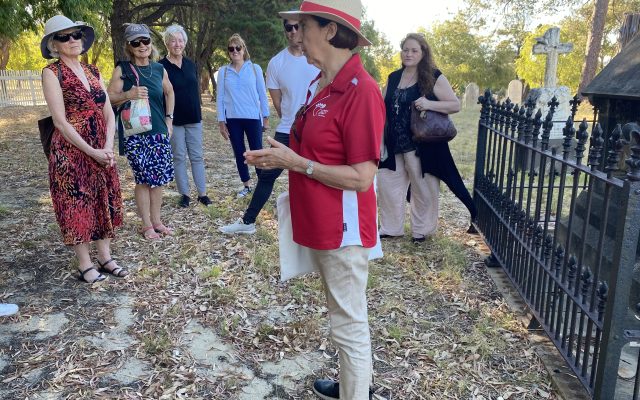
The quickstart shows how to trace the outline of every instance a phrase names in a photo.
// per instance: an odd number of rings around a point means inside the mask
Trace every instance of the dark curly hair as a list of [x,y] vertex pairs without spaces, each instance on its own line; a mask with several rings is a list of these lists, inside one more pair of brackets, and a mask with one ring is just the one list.
[[434,61],[431,49],[426,40],[424,35],[419,33],[408,33],[401,42],[401,50],[407,40],[412,39],[418,42],[422,52],[422,57],[417,67],[418,79],[417,79],[419,88],[422,94],[426,96],[432,94],[436,79],[435,80],[434,73],[437,68]]

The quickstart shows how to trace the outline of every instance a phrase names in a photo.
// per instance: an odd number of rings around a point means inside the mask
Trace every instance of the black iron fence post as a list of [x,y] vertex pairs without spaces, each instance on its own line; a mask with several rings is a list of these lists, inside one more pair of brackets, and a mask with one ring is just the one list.
[[636,248],[640,231],[640,182],[625,181],[624,193],[628,195],[628,202],[626,206],[626,213],[622,214],[624,218],[619,224],[625,228],[619,230],[615,242],[620,243],[614,256],[614,265],[619,266],[612,271],[604,320],[601,352],[598,362],[594,398],[598,400],[610,400],[615,398],[615,394],[621,351],[625,344],[633,340],[640,340],[640,331],[623,329],[631,325],[636,317],[632,314],[637,312],[635,304],[630,304],[634,298],[631,292],[633,272],[636,259]]
[[[624,187],[624,198],[628,200],[626,206],[626,212],[622,214],[620,225],[624,228],[617,231],[616,242],[620,243],[614,255],[614,264],[619,266],[613,270],[610,280],[611,284],[609,290],[603,328],[602,349],[597,368],[597,374],[594,396],[596,400],[606,400],[614,398],[617,385],[619,362],[622,349],[627,342],[640,340],[640,330],[624,329],[632,325],[633,320],[638,318],[640,310],[639,293],[632,291],[633,279],[638,279],[636,265],[638,240],[640,233],[640,131],[636,129],[631,132],[633,143],[631,156],[626,161],[629,169]],[[614,170],[617,162],[615,150],[622,146],[622,142],[618,125],[612,136],[612,151],[607,163],[609,169]],[[639,388],[635,386],[636,394]]]

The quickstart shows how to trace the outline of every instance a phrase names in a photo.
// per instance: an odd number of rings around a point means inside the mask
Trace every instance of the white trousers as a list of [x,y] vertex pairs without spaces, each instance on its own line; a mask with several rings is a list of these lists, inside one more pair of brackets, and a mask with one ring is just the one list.
[[422,175],[422,170],[419,157],[418,158],[414,151],[395,155],[396,170],[380,169],[377,176],[379,209],[380,209],[380,228],[379,233],[383,235],[400,236],[404,235],[404,228],[406,194],[410,183],[411,187],[410,215],[412,236],[418,238],[434,234],[437,228],[439,205],[439,188],[440,180],[433,175],[427,174]]
[[369,387],[372,377],[372,364],[371,343],[367,310],[366,289],[368,278],[368,256],[370,249],[359,246],[347,246],[334,250],[310,250],[312,262],[318,265],[326,295],[330,325],[331,338],[338,349],[340,368],[339,376],[340,384],[340,399],[359,400],[369,400]]

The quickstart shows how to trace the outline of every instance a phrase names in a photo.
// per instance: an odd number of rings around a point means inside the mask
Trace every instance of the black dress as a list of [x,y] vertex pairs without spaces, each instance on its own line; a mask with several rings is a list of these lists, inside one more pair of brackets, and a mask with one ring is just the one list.
[[[428,144],[412,142],[415,147],[416,155],[420,158],[423,174],[427,173],[435,176],[446,184],[449,188],[463,203],[469,211],[473,221],[477,215],[477,209],[470,194],[466,188],[454,161],[447,143],[434,143]],[[386,168],[395,171],[396,167],[393,155],[410,151],[406,149],[406,141],[402,138],[411,135],[409,124],[410,118],[410,109],[399,105],[398,87],[404,67],[391,73],[388,78],[387,92],[385,97],[386,115],[386,121],[384,137],[385,145],[390,156],[384,161],[380,163],[379,168]],[[407,89],[405,100],[411,103],[422,95],[416,90],[409,92],[415,85]],[[438,101],[437,97],[433,93],[425,97],[429,100]],[[437,68],[434,73],[435,80],[442,74]],[[403,119],[406,123],[399,122],[399,118]]]

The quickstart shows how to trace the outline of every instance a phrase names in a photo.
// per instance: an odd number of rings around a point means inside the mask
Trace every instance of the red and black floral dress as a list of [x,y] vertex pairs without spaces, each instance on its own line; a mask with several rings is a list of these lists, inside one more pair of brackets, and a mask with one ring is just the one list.
[[[56,129],[52,138],[49,166],[50,190],[57,221],[60,227],[65,245],[74,245],[114,237],[114,228],[122,224],[123,214],[119,179],[116,167],[104,167],[65,139],[63,135]],[[90,86],[90,92],[86,89],[80,80],[68,66],[61,62],[47,66],[57,77],[59,66],[61,70],[61,84],[67,121],[73,126],[84,141],[94,148],[103,148],[106,142],[106,122],[103,115],[106,95],[100,84],[98,70],[94,65],[81,64]]]

